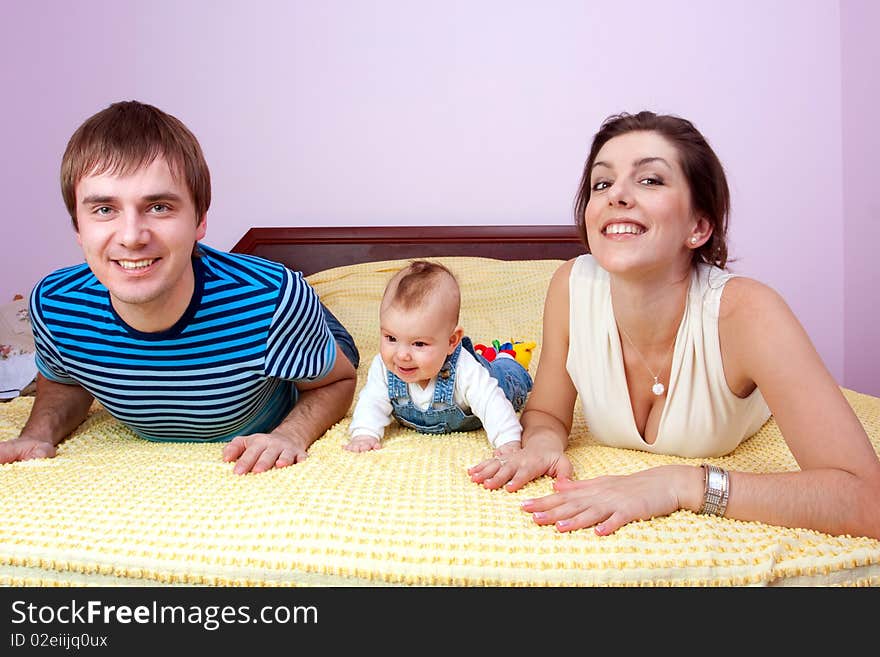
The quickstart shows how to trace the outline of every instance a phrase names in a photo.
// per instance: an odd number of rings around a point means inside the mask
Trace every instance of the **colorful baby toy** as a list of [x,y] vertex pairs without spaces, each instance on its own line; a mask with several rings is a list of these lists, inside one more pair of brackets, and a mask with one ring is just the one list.
[[474,345],[475,352],[483,356],[487,361],[491,362],[501,354],[505,354],[520,363],[524,368],[528,370],[532,355],[532,352],[537,346],[536,342],[531,341],[527,342],[520,341],[500,343],[500,340],[492,340],[492,347],[481,344]]

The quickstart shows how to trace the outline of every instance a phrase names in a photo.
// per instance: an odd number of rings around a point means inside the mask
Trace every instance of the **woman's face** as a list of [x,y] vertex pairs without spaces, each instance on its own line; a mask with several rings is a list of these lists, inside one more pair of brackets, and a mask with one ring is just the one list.
[[711,236],[710,224],[696,215],[691,206],[691,191],[680,165],[677,151],[671,143],[658,133],[650,131],[635,131],[613,138],[600,149],[590,173],[591,195],[585,211],[585,222],[591,252],[603,268],[612,273],[629,273],[672,267],[676,269],[690,267],[693,251]]

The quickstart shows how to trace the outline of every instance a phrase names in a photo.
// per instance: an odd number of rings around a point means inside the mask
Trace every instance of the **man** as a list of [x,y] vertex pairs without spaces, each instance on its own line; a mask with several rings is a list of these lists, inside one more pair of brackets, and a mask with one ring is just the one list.
[[[0,463],[55,456],[57,445],[86,418],[93,398],[143,438],[162,441],[231,441],[222,449],[225,461],[236,461],[234,473],[261,472],[303,461],[308,447],[347,412],[353,398],[358,354],[349,334],[324,307],[300,273],[256,257],[221,252],[198,243],[206,234],[211,178],[198,141],[179,120],[150,105],[131,101],[115,103],[87,120],[72,136],[62,160],[62,193],[87,262],[53,272],[36,285],[29,300],[39,369],[35,402],[19,438],[0,443]],[[348,357],[343,357],[329,326],[333,327]]]

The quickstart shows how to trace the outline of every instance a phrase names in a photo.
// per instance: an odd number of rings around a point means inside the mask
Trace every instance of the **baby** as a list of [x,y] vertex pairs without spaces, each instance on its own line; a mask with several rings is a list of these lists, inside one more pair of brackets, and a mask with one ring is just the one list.
[[386,287],[380,307],[380,352],[372,361],[366,382],[358,397],[350,427],[351,440],[344,448],[356,452],[378,449],[386,427],[393,417],[403,425],[421,432],[438,434],[484,428],[496,456],[502,457],[519,449],[522,430],[516,412],[521,409],[532,386],[532,380],[526,368],[507,354],[501,354],[491,362],[474,352],[473,345],[459,324],[460,292],[457,280],[445,266],[418,259],[393,276]]

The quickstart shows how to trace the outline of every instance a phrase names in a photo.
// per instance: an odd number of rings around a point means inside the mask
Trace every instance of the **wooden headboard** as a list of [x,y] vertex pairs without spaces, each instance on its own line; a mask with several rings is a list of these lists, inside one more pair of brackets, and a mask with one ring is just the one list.
[[232,252],[252,254],[281,263],[306,275],[338,266],[387,260],[447,256],[475,256],[506,260],[555,259],[566,260],[586,252],[574,225],[496,225],[488,226],[305,227],[257,227],[249,229],[233,248]]

